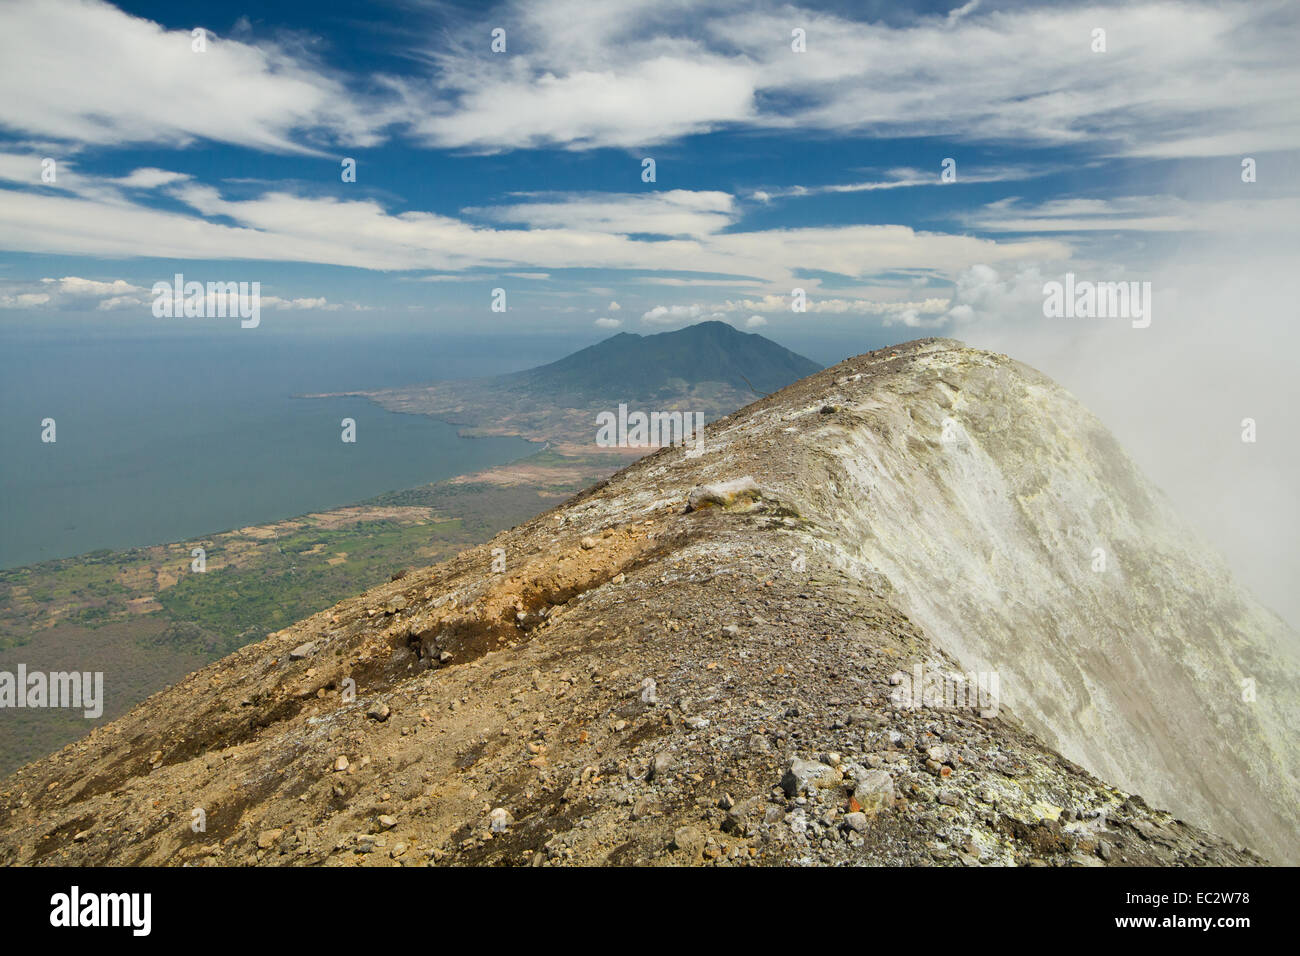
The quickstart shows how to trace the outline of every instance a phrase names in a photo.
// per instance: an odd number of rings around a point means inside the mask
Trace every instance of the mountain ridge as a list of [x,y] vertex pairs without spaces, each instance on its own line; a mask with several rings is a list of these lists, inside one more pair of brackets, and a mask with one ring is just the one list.
[[[15,863],[123,862],[360,865],[445,863],[872,864],[1250,864],[1261,860],[1197,826],[1201,818],[1282,860],[1289,857],[1295,764],[1287,714],[1264,687],[1263,708],[1187,715],[1209,693],[1227,711],[1214,667],[1229,686],[1242,665],[1285,686],[1295,667],[1252,628],[1273,626],[1172,518],[1094,418],[1043,375],[1004,357],[931,338],[849,359],[711,424],[702,456],[667,447],[488,543],[349,600],[211,665],[87,738],[5,780],[0,794],[0,861]],[[1177,668],[1161,699],[1137,696],[1133,714],[1114,711],[1109,701],[1131,689],[1091,660],[1061,658],[1079,630],[1052,601],[1083,587],[1095,645],[1102,654]],[[1001,671],[998,707],[900,702],[899,687],[916,666],[943,675]],[[1099,778],[1066,753],[1100,726],[1118,767],[1190,824]],[[1110,531],[1124,575],[1082,578],[1096,531]],[[1153,607],[1169,613],[1197,659],[1166,658],[1166,634],[1146,641]],[[1132,723],[1159,731],[1169,766],[1147,767],[1148,751],[1126,736]],[[1165,562],[1131,563],[1121,530],[1161,543]],[[1026,567],[1001,561],[987,541],[1036,555]],[[194,807],[206,810],[207,830],[189,828]],[[1198,607],[1208,619],[1199,630],[1182,623]],[[1059,577],[1037,608],[1035,587]],[[946,573],[929,604],[924,590]],[[1096,669],[1076,680],[1074,663]]]

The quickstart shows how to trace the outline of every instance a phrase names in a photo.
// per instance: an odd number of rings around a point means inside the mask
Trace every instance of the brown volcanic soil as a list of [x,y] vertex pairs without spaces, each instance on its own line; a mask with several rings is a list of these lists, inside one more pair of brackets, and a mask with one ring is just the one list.
[[[896,608],[889,582],[879,575],[855,576],[819,561],[794,562],[817,529],[773,485],[798,488],[798,462],[772,457],[783,430],[767,425],[696,460],[666,448],[557,508],[439,566],[416,571],[241,650],[152,697],[121,719],[4,781],[0,793],[0,862],[10,864],[371,865],[752,864],[1252,864],[1261,859],[1110,787],[1041,745],[1004,706],[995,718],[967,709],[900,709],[890,702],[891,675],[919,664],[961,670]],[[719,423],[720,430],[761,422],[773,409],[817,400],[844,366],[808,379]],[[757,477],[763,491],[688,511],[688,496],[704,471]],[[820,785],[780,787],[793,758],[811,761]],[[883,772],[892,780],[893,798],[870,801]],[[506,813],[504,830],[492,832],[492,810]],[[207,816],[204,831],[192,828],[195,807]],[[497,548],[504,550],[506,570],[492,571]]]

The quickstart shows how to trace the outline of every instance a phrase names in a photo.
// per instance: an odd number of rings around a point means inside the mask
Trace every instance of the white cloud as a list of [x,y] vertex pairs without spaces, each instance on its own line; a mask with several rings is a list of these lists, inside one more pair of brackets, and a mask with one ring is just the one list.
[[687,278],[664,276],[648,276],[641,280],[646,284],[676,287],[739,287],[764,284],[762,280],[742,277],[716,278]]
[[[42,156],[37,153],[29,154],[6,152],[0,154],[0,179],[14,183],[37,184],[42,183]],[[58,165],[56,160],[56,177],[58,172]]]
[[981,0],[968,0],[968,2],[962,6],[951,10],[947,13],[947,19],[950,23],[960,19],[977,9]]
[[621,326],[623,320],[604,317],[595,320],[594,325],[600,328],[615,328]]
[[[875,298],[819,298],[814,296],[806,300],[806,313],[833,316],[857,316],[877,318],[884,327],[897,325],[912,328],[934,328],[951,323],[966,313],[955,315],[950,311],[959,298],[934,297],[918,301]],[[724,318],[730,315],[750,313],[743,323],[747,328],[758,328],[769,324],[765,315],[793,314],[789,295],[769,294],[759,298],[656,306],[642,315],[645,322],[658,325],[681,324]],[[963,282],[970,283],[969,271],[956,278],[960,294]],[[889,289],[872,290],[877,294],[889,294]],[[976,265],[974,271],[988,268]]]
[[[414,83],[403,84],[414,132],[437,146],[500,150],[551,144],[570,148],[651,146],[689,134],[733,126],[863,132],[878,136],[932,136],[1056,145],[1069,144],[1092,152],[1156,156],[1227,155],[1300,146],[1300,118],[1291,106],[1300,78],[1300,63],[1293,54],[1298,8],[1275,0],[1246,4],[1146,2],[1085,8],[1016,6],[985,11],[971,2],[946,17],[919,17],[897,26],[778,4],[717,0],[689,5],[523,0],[493,11],[493,22],[515,22],[509,61],[484,56],[481,43],[447,44],[424,52],[437,68],[437,93],[421,93]],[[807,29],[808,52],[794,55],[788,46],[791,22]],[[1104,22],[1109,51],[1091,52],[1091,30]]]
[[[412,63],[427,62],[433,75],[350,76],[268,42],[211,36],[206,53],[192,53],[189,29],[169,30],[97,0],[10,0],[0,41],[0,125],[24,135],[76,144],[190,143],[211,140],[276,151],[326,151],[339,145],[373,146],[392,128],[439,147],[497,150],[542,146],[648,148],[696,133],[735,127],[1075,146],[1082,154],[1175,157],[1239,154],[1300,147],[1300,117],[1292,107],[1300,71],[1293,49],[1300,7],[1275,0],[1238,4],[1158,0],[1084,8],[1015,5],[986,11],[971,2],[945,16],[916,16],[895,25],[777,3],[709,0],[692,5],[591,0],[516,0],[491,11],[492,25],[511,24],[509,56],[487,54],[484,30],[425,31],[408,51]],[[791,22],[807,29],[808,51],[797,55],[788,48]],[[843,185],[847,191],[900,187],[895,178]],[[1103,22],[1109,51],[1092,53],[1091,30]]]
[[41,280],[42,284],[48,285],[57,290],[58,295],[73,297],[121,295],[144,290],[123,280],[101,281],[69,276],[58,279],[45,278]]
[[933,169],[899,168],[888,170],[885,178],[855,182],[812,186],[797,185],[756,191],[750,197],[765,204],[775,198],[811,196],[829,194],[846,194],[903,188],[960,184],[981,184],[1025,180],[1060,170],[1056,167],[1038,166],[973,168],[955,167],[956,179],[946,184],[941,177],[943,172],[941,162],[937,159]]
[[104,310],[117,307],[119,303],[137,303],[145,301],[149,291],[120,279],[107,281],[90,279],[74,276],[66,276],[61,278],[44,278],[34,281],[12,280],[0,280],[0,309],[71,308]]
[[8,293],[0,292],[0,308],[13,309],[22,309],[33,308],[46,305],[51,302],[51,295],[47,293]]
[[[35,281],[0,280],[0,309],[30,309],[110,311],[120,309],[151,309],[155,298],[151,287],[139,286],[122,279],[98,280],[72,276],[59,278],[45,278]],[[286,310],[338,310],[344,306],[329,303],[325,297],[306,297],[288,298],[272,295],[260,295],[260,303],[263,308]],[[209,302],[228,299],[223,291],[208,296]],[[172,277],[168,276],[157,281],[171,283]]]
[[1081,233],[1102,231],[1248,233],[1256,236],[1280,231],[1293,234],[1300,219],[1300,199],[1293,197],[1243,198],[1208,200],[1193,200],[1166,195],[1095,198],[1066,198],[1026,204],[1014,198],[998,200],[962,218],[971,227],[990,232],[1044,232]]
[[171,171],[150,167],[143,167],[135,170],[127,176],[119,179],[111,180],[115,184],[129,188],[153,189],[160,186],[191,179],[192,177],[188,174]]
[[970,327],[978,323],[1010,324],[1020,320],[1038,321],[1042,319],[1043,292],[1044,278],[1036,266],[1028,266],[1003,278],[995,268],[979,263],[958,275],[955,291],[947,312],[926,325],[939,325],[952,322],[954,335],[961,335]]
[[341,305],[329,303],[325,297],[303,297],[288,299],[275,296],[261,296],[261,302],[264,307],[287,310],[312,310],[335,311],[341,309]]
[[616,234],[646,234],[676,236],[702,236],[718,232],[732,224],[737,218],[734,200],[730,194],[714,191],[669,190],[662,192],[639,194],[559,194],[524,203],[468,209],[464,212],[499,222],[521,224],[537,229],[562,228]]
[[621,310],[620,304],[616,301],[611,301],[608,305],[607,310],[612,312]]
[[[813,296],[805,301],[806,312],[814,314],[886,316],[900,315],[906,312],[929,313],[941,313],[949,307],[949,298],[934,297],[919,301],[888,300],[877,298],[862,298],[848,299],[837,297],[822,298]],[[770,294],[758,299],[729,300],[700,308],[724,313],[745,312],[782,313],[791,312],[791,296]]]
[[272,45],[254,45],[209,34],[206,53],[192,52],[190,30],[169,30],[96,0],[31,0],[5,3],[0,34],[0,90],[0,124],[8,129],[52,139],[107,145],[158,143],[174,146],[207,139],[274,151],[306,151],[333,141],[367,146],[379,141],[375,129],[383,120],[383,109],[348,91],[344,84]]
[[[413,133],[442,148],[483,147],[525,148],[550,145],[634,147],[707,131],[721,122],[754,119],[754,66],[696,48],[693,56],[688,41],[660,56],[642,46],[624,64],[603,63],[587,69],[575,61],[554,70],[552,58],[563,58],[559,50],[551,50],[541,57],[522,57],[508,70],[477,69],[473,53],[459,59],[441,55],[441,94],[453,93],[454,108],[438,108],[408,86],[406,92],[413,102],[409,122]],[[590,30],[587,24],[575,29],[570,22],[570,35]]]
[[[806,314],[870,316],[880,318],[882,326],[901,325],[912,327],[931,327],[944,324],[951,319],[946,315],[952,302],[949,298],[935,297],[920,301],[888,300],[877,298],[812,298],[806,300]],[[791,313],[791,299],[789,295],[769,294],[757,299],[726,300],[714,303],[699,303],[655,306],[642,317],[646,321],[657,325],[720,318],[737,313],[751,313],[745,323],[747,327],[760,327],[768,323],[761,313],[774,314]],[[888,293],[887,289],[879,289],[877,293]]]
[[705,307],[698,305],[675,305],[671,306],[657,306],[643,314],[642,320],[648,323],[661,325],[688,324],[722,318],[722,312],[708,312]]
[[248,198],[228,199],[212,186],[180,181],[162,189],[194,212],[148,208],[86,179],[79,192],[0,188],[0,250],[74,255],[313,262],[377,270],[500,268],[528,269],[599,268],[760,277],[764,282],[788,288],[817,285],[809,280],[793,281],[796,270],[818,270],[853,276],[894,270],[929,269],[940,261],[949,275],[976,263],[1066,258],[1070,245],[1051,237],[997,241],[968,236],[921,232],[899,225],[814,227],[701,235],[693,238],[651,239],[569,228],[499,229],[477,226],[452,217],[413,210],[393,215],[374,199],[341,200],[277,190]]

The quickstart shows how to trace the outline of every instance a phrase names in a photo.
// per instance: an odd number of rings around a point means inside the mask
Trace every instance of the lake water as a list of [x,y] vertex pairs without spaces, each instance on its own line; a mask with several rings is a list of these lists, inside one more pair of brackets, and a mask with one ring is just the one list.
[[[435,481],[525,457],[538,446],[515,438],[462,439],[454,426],[427,417],[390,413],[362,398],[300,399],[295,394],[377,388],[502,372],[537,363],[519,360],[520,353],[554,359],[568,350],[554,342],[505,354],[488,341],[406,332],[240,330],[111,323],[92,316],[77,322],[0,322],[0,567],[11,567],[108,548],[115,549],[174,541],[352,503],[380,493]],[[56,421],[56,442],[41,442],[41,421],[49,417]],[[355,418],[357,442],[343,443],[340,421]]]

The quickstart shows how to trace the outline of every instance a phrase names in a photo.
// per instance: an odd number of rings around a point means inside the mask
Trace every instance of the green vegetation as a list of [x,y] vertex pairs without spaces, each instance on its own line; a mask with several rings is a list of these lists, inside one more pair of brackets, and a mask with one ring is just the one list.
[[[0,572],[0,669],[13,669],[20,662],[34,668],[104,671],[108,694],[104,720],[112,719],[166,684],[253,641],[389,579],[396,571],[435,564],[532,516],[567,496],[549,487],[443,483],[384,495],[351,509],[178,543],[116,552],[103,551]],[[83,735],[93,724],[58,710],[12,712],[0,741],[0,775]],[[192,572],[190,548],[204,547],[208,571]]]
[[[282,538],[266,561],[249,568],[228,567],[184,576],[176,585],[156,595],[167,617],[174,622],[188,622],[218,639],[217,651],[225,653],[332,605],[390,577],[394,573],[409,566],[420,550],[461,539],[462,521],[455,519],[431,525],[403,525],[389,521],[375,521],[329,531],[316,528]],[[345,562],[329,563],[340,551],[348,553]],[[435,557],[416,558],[416,563],[431,563]],[[188,633],[183,640],[186,646],[192,645]]]
[[[450,484],[444,482],[384,494],[363,503],[372,506],[395,507],[423,507],[432,509],[437,514],[458,514],[466,538],[476,542],[484,540],[502,529],[516,525],[564,499],[571,492],[561,484],[547,487],[544,491],[533,485],[501,486],[485,483]],[[539,460],[539,455],[525,459],[529,465]],[[556,456],[556,461],[565,462],[572,460]]]

